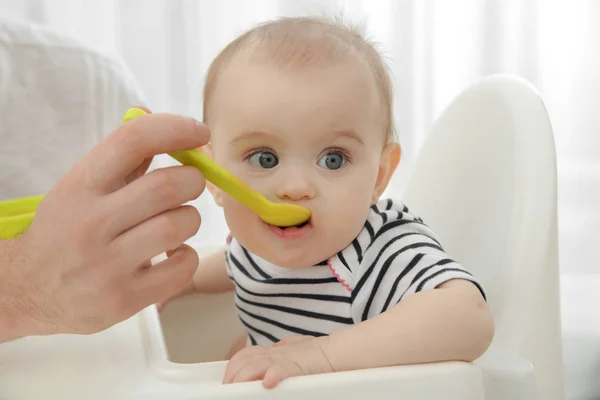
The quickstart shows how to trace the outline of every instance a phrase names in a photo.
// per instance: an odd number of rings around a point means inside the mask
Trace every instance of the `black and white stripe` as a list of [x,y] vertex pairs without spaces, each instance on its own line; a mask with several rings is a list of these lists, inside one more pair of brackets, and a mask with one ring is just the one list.
[[236,305],[240,319],[249,332],[248,345],[268,345],[294,334],[321,336],[379,315],[414,293],[434,288],[451,279],[465,279],[473,282],[483,291],[473,276],[445,253],[434,233],[402,203],[386,199],[372,206],[363,229],[345,249],[325,262],[278,277],[277,267],[244,249],[234,238],[230,243],[226,256],[228,272],[236,287]]

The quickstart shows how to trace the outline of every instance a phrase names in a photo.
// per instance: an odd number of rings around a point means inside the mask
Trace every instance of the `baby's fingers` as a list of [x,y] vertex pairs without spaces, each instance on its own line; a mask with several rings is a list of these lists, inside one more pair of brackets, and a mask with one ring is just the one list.
[[280,364],[276,364],[271,366],[266,371],[262,382],[264,388],[269,389],[273,388],[284,379],[298,375],[294,373],[289,369]]
[[232,358],[228,363],[226,369],[222,382],[224,384],[228,384],[233,382],[233,378],[242,370],[249,364],[250,359],[242,360],[236,360]]
[[231,358],[227,365],[225,374],[223,380],[223,384],[233,383],[236,375],[247,366],[261,359],[265,351],[263,347],[259,346],[255,346],[250,348],[246,348],[240,351]]
[[236,374],[231,377],[231,383],[236,383],[254,381],[262,379],[265,375],[265,373],[272,365],[269,359],[265,358],[255,359],[250,363],[241,368]]

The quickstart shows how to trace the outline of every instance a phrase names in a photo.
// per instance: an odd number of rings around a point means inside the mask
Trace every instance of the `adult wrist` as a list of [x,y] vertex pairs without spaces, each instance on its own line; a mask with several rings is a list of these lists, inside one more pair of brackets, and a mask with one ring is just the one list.
[[[6,342],[23,337],[28,336],[28,330],[24,321],[14,316],[13,312],[9,312],[4,304],[0,304],[0,343]],[[1,299],[0,303],[2,303]]]
[[35,334],[44,334],[35,326],[40,325],[23,311],[24,307],[19,307],[19,303],[23,301],[19,286],[19,276],[14,276],[13,271],[21,271],[25,268],[22,249],[22,239],[18,238],[12,240],[4,241],[0,241],[0,343]]

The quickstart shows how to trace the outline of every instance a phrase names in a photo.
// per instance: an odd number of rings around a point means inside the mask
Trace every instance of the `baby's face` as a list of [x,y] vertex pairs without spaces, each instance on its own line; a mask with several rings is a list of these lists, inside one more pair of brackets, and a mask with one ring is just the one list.
[[214,159],[223,166],[272,201],[293,203],[309,208],[312,212],[311,221],[303,227],[283,229],[266,224],[254,213],[221,191],[212,189],[217,203],[223,207],[227,223],[234,237],[248,250],[277,265],[290,268],[311,266],[330,257],[350,244],[364,226],[370,206],[376,201],[388,182],[380,171],[380,165],[387,150],[382,107],[376,87],[367,65],[359,61],[316,68],[285,69],[268,63],[251,62],[239,56],[221,72],[211,99],[210,111],[211,147]]

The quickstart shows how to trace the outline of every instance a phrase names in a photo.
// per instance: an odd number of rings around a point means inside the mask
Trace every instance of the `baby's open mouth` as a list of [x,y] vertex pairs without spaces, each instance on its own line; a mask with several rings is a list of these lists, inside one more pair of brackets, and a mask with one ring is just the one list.
[[310,223],[310,219],[308,219],[308,220],[300,224],[291,226],[279,226],[279,228],[283,230],[291,228],[295,228],[299,229],[304,227]]
[[290,226],[286,227],[273,225],[268,225],[270,230],[273,234],[282,239],[289,240],[301,239],[309,235],[312,230],[312,218],[302,223],[294,226]]

